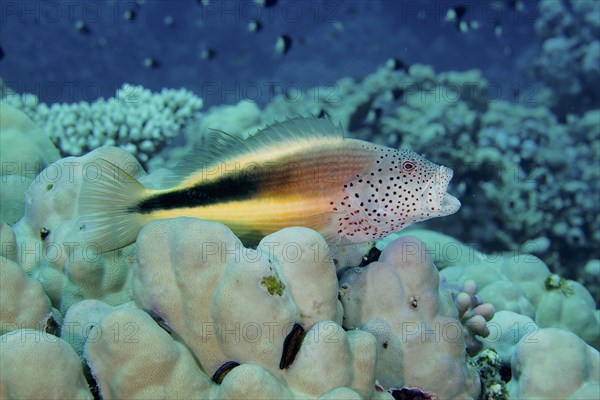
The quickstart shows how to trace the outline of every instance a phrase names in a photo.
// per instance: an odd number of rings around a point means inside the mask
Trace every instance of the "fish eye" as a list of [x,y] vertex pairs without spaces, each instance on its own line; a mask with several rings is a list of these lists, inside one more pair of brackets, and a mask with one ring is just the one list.
[[404,161],[402,165],[402,170],[405,172],[412,172],[416,167],[415,163],[414,163],[410,161]]

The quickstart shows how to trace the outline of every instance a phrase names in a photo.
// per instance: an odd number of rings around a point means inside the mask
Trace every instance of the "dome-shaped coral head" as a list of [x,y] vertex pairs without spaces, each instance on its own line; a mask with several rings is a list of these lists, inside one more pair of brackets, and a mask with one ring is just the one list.
[[368,240],[387,235],[400,230],[414,223],[437,217],[449,215],[458,211],[461,205],[459,200],[446,191],[453,174],[451,169],[434,163],[410,150],[398,150],[372,145],[368,145],[376,156],[370,166],[345,185],[346,197],[336,208],[345,212],[346,216],[341,220],[339,233],[355,241]]

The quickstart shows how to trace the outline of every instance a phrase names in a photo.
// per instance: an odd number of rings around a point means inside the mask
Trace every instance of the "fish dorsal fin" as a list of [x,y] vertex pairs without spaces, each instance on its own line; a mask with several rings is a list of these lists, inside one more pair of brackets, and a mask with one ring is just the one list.
[[300,139],[323,138],[343,138],[343,130],[340,124],[336,126],[329,118],[324,118],[318,119],[314,117],[306,117],[298,116],[293,118],[289,118],[283,121],[276,121],[262,129],[258,129],[257,133],[247,139],[248,142],[254,145],[267,144],[271,142],[290,141]]
[[197,148],[185,157],[178,165],[173,173],[173,180],[178,182],[203,169],[209,168],[217,163],[224,162],[235,157],[260,151],[266,147],[288,143],[300,140],[331,138],[343,139],[343,129],[340,124],[336,126],[329,118],[299,117],[289,118],[281,122],[277,121],[259,130],[254,134],[245,139],[241,139],[236,136],[217,129],[210,129],[211,133],[201,140]]
[[189,176],[196,173],[201,170],[206,169],[228,158],[241,147],[244,147],[244,140],[234,135],[221,130],[209,128],[210,133],[202,137],[200,141],[195,145],[194,149],[187,154],[180,160],[171,173],[169,181],[172,185],[176,185]]

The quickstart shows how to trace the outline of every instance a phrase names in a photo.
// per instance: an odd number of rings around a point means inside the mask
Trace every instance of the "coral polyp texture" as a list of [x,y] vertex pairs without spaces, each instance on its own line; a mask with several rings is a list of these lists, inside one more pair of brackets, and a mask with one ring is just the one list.
[[[0,398],[5,399],[74,399],[87,400],[93,398],[81,367],[81,360],[70,345],[60,338],[42,331],[31,329],[18,329],[0,336]],[[44,369],[44,373],[40,373],[40,369]]]
[[[228,363],[261,365],[265,379],[287,382],[280,394],[297,392],[316,397],[338,387],[348,387],[365,397],[371,397],[374,388],[371,384],[375,370],[375,342],[372,336],[360,331],[345,332],[340,325],[343,310],[337,298],[337,282],[334,265],[325,242],[317,233],[306,229],[290,228],[265,237],[255,250],[246,248],[224,225],[185,218],[150,223],[142,230],[137,243],[139,247],[138,263],[134,267],[133,293],[137,304],[161,320],[187,344],[208,376],[225,375],[221,370]],[[257,397],[272,397],[271,392],[264,392]]]

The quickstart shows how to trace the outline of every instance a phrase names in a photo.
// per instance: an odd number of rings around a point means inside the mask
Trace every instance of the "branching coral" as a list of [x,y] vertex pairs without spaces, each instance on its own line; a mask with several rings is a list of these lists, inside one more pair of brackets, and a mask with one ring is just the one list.
[[597,107],[600,103],[600,92],[597,83],[600,78],[600,13],[600,3],[596,1],[581,0],[568,2],[564,2],[552,0],[544,0],[539,3],[540,14],[535,23],[536,32],[542,43],[542,49],[535,63],[533,75],[542,81],[554,91],[553,107],[561,116],[581,110],[586,111]]
[[164,89],[157,94],[140,86],[125,84],[117,92],[115,96],[106,100],[101,98],[91,103],[82,102],[69,104],[56,104],[48,105],[38,102],[37,98],[30,94],[19,95],[9,94],[4,100],[20,108],[32,118],[34,122],[43,128],[44,132],[60,150],[63,155],[78,156],[104,145],[118,146],[136,156],[140,162],[144,164],[174,138],[188,124],[196,117],[203,104],[202,100],[187,90]]

